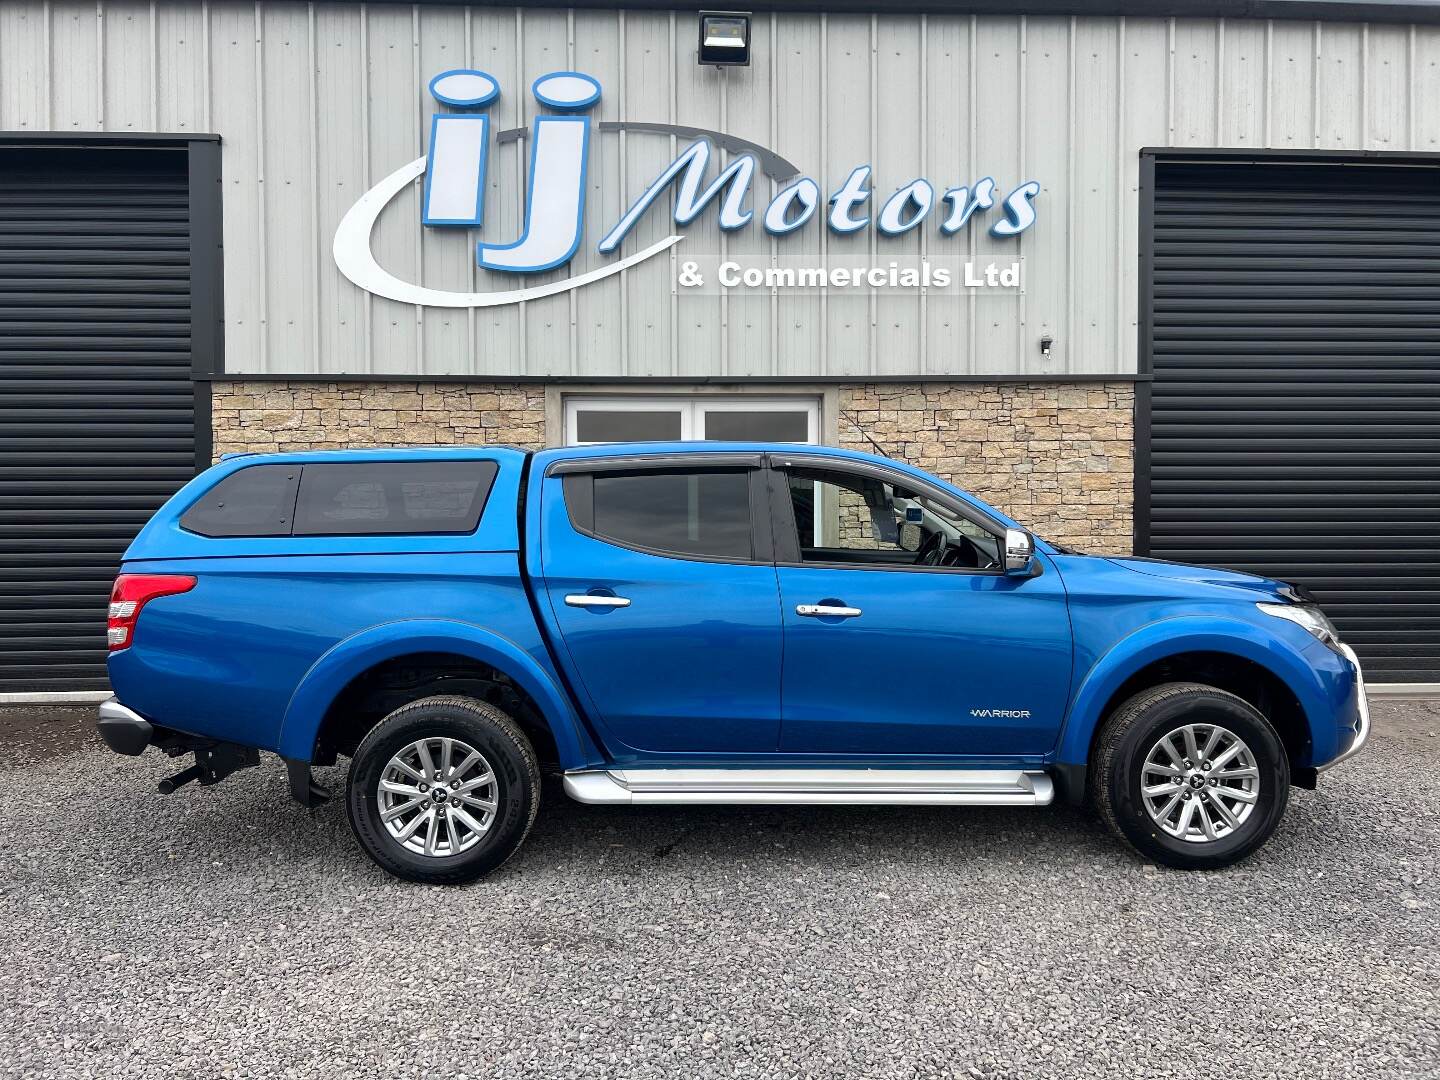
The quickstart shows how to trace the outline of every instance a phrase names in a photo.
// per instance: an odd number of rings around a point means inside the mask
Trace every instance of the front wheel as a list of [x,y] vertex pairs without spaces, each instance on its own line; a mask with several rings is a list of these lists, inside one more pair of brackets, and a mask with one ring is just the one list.
[[433,884],[462,884],[476,879],[499,867],[522,843],[539,809],[540,775],[532,746],[513,720],[493,705],[467,697],[439,696],[414,701],[393,711],[366,736],[356,751],[348,777],[347,808],[352,829],[363,850],[381,867],[399,878]]
[[1104,821],[1143,854],[1165,865],[1182,869],[1216,869],[1239,862],[1263,845],[1278,825],[1287,805],[1290,779],[1288,760],[1281,739],[1267,719],[1241,697],[1201,684],[1172,683],[1145,690],[1120,706],[1101,730],[1092,758],[1091,797]]

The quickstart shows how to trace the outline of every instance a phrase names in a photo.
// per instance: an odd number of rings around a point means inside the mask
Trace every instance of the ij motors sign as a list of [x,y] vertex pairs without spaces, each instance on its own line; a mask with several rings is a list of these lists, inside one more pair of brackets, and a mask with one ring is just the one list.
[[[1027,180],[1002,195],[992,177],[941,189],[920,177],[883,196],[872,188],[872,165],[857,165],[825,199],[820,182],[790,169],[787,181],[762,210],[754,201],[756,173],[774,162],[786,164],[777,154],[724,133],[646,122],[598,124],[600,132],[624,130],[694,138],[693,142],[660,171],[619,220],[610,225],[597,245],[599,254],[613,259],[595,270],[528,287],[471,293],[440,290],[401,280],[380,266],[371,249],[371,232],[385,205],[423,176],[422,223],[436,229],[479,229],[483,221],[487,167],[493,139],[487,108],[501,93],[496,79],[478,70],[453,70],[435,76],[428,86],[433,99],[452,110],[432,116],[429,153],[396,169],[360,198],[343,218],[334,237],[333,254],[342,273],[363,290],[401,302],[440,307],[492,307],[546,297],[607,278],[670,249],[687,238],[679,232],[627,255],[623,241],[655,204],[673,191],[673,219],[678,226],[690,225],[713,203],[721,231],[741,230],[756,224],[777,238],[796,234],[819,218],[832,233],[844,235],[872,229],[886,238],[927,227],[948,238],[984,219],[994,237],[1015,237],[1034,224],[1039,183]],[[597,80],[579,72],[557,72],[537,78],[531,89],[536,101],[551,112],[537,117],[529,134],[529,177],[521,235],[509,241],[479,239],[475,258],[480,269],[511,275],[536,274],[565,266],[575,256],[585,232],[588,162],[596,126],[587,114],[602,96]],[[745,267],[730,262],[701,269],[699,262],[686,263],[678,286],[880,288],[1013,285],[1016,271],[965,267],[961,282],[943,265],[853,267],[846,265]],[[708,179],[714,144],[733,150],[729,163]]]

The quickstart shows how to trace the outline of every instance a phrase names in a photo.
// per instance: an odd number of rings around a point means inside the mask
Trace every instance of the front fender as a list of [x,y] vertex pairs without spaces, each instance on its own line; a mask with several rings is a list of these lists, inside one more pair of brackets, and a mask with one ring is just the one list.
[[281,728],[278,752],[289,760],[311,761],[320,726],[331,703],[352,679],[377,664],[410,654],[440,652],[462,655],[503,671],[528,693],[539,708],[555,739],[561,768],[570,769],[592,764],[596,756],[568,699],[551,676],[528,652],[503,636],[479,626],[448,620],[400,620],[371,627],[337,643],[312,665],[290,699]]
[[1058,764],[1086,765],[1093,734],[1104,718],[1104,707],[1127,679],[1150,664],[1181,653],[1206,652],[1228,654],[1256,663],[1282,680],[1294,693],[1306,717],[1317,757],[1324,755],[1328,730],[1334,726],[1316,722],[1334,712],[1338,697],[1344,697],[1343,670],[1337,663],[1333,672],[1316,666],[1306,655],[1310,646],[1324,648],[1312,639],[1298,645],[1243,620],[1214,616],[1184,616],[1152,623],[1118,641],[1091,668],[1079,686],[1061,732],[1056,754]]

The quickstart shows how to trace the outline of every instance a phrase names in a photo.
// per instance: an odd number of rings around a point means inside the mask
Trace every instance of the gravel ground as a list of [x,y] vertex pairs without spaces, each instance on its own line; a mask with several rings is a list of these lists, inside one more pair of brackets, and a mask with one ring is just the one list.
[[1124,1077],[1436,1076],[1440,1071],[1440,736],[1440,705],[1382,703],[1373,745],[1310,792],[1295,791],[1282,831],[1247,865],[1207,876],[1167,871],[1140,860],[1075,810],[581,808],[550,787],[530,842],[500,874],[465,890],[404,885],[384,877],[353,846],[340,804],[309,812],[289,802],[275,759],[218,786],[159,797],[154,782],[176,766],[158,755],[124,761],[98,747],[83,712],[1,713],[4,859],[0,864],[0,1075],[48,1077],[656,1077]]

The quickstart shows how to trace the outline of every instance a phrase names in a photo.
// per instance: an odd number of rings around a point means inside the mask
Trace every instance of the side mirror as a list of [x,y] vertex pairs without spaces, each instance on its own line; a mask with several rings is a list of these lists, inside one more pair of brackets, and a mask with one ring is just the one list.
[[1004,570],[1007,575],[1024,575],[1031,573],[1034,550],[1033,537],[1024,530],[1011,528],[1006,531],[1005,538]]

